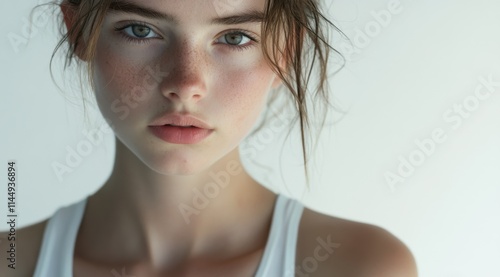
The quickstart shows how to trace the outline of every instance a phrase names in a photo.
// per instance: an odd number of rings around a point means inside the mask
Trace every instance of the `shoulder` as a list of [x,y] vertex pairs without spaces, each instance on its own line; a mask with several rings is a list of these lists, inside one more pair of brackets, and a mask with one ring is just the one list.
[[4,231],[0,232],[0,251],[3,253],[7,253],[11,247],[11,243],[15,248],[16,255],[15,262],[16,269],[12,269],[8,267],[9,260],[3,259],[0,262],[0,276],[14,276],[12,272],[15,272],[15,276],[32,276],[37,262],[40,248],[44,232],[48,219],[46,220],[17,229],[16,229],[14,237],[9,231]]
[[406,245],[385,229],[372,225],[329,216],[304,207],[298,235],[296,261],[296,276],[330,276],[363,277],[418,277],[415,259]]

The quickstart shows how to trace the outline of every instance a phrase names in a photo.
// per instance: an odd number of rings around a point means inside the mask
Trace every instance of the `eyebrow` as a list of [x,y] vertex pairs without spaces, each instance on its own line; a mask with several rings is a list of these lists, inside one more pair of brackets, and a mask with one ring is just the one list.
[[[170,22],[179,25],[179,20],[172,15],[159,12],[155,10],[132,3],[125,0],[112,0],[109,7],[110,12],[116,12],[131,13],[136,14],[141,16]],[[259,11],[251,10],[239,14],[222,17],[213,18],[210,22],[211,25],[232,25],[246,23],[258,23],[264,21],[264,13]]]

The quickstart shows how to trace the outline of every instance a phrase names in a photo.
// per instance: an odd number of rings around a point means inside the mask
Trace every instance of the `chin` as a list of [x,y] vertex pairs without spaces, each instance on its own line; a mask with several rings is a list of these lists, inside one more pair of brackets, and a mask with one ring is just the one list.
[[162,151],[162,153],[153,153],[154,157],[150,158],[141,159],[150,169],[162,175],[185,176],[197,174],[207,169],[210,165],[200,153],[193,153],[193,151],[184,149],[185,150],[166,151]]

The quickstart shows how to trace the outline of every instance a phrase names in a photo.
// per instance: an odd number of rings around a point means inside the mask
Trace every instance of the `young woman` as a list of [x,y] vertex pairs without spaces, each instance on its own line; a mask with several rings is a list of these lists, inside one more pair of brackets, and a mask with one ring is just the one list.
[[299,202],[269,190],[252,178],[242,166],[238,146],[247,135],[265,108],[269,93],[280,88],[295,101],[303,135],[308,121],[306,103],[309,64],[306,57],[320,65],[318,93],[325,95],[326,68],[329,46],[324,39],[324,26],[333,26],[323,16],[315,0],[66,0],[59,4],[67,33],[60,42],[69,45],[68,58],[88,67],[87,73],[100,110],[116,136],[116,155],[113,171],[101,189],[78,203],[59,209],[51,218],[18,231],[18,265],[16,270],[8,268],[2,258],[1,275],[47,277],[70,276],[92,277],[111,276],[351,276],[410,277],[417,276],[415,261],[407,247],[390,233],[378,227],[321,214],[302,206]]

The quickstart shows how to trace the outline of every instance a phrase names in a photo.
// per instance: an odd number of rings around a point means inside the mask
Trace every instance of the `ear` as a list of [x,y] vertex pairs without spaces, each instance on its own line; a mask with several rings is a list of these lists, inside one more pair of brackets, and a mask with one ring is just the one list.
[[[61,11],[63,15],[64,20],[68,33],[73,27],[73,25],[76,19],[77,10],[78,6],[79,3],[71,3],[67,1],[69,0],[63,0],[60,5]],[[80,41],[78,46],[75,50],[75,55],[80,59],[83,61],[87,61],[84,57],[83,50],[81,50],[86,48],[85,44],[86,44],[84,40],[83,40],[81,41]],[[71,34],[68,38],[70,43],[74,44],[76,40],[76,38],[75,34]]]

